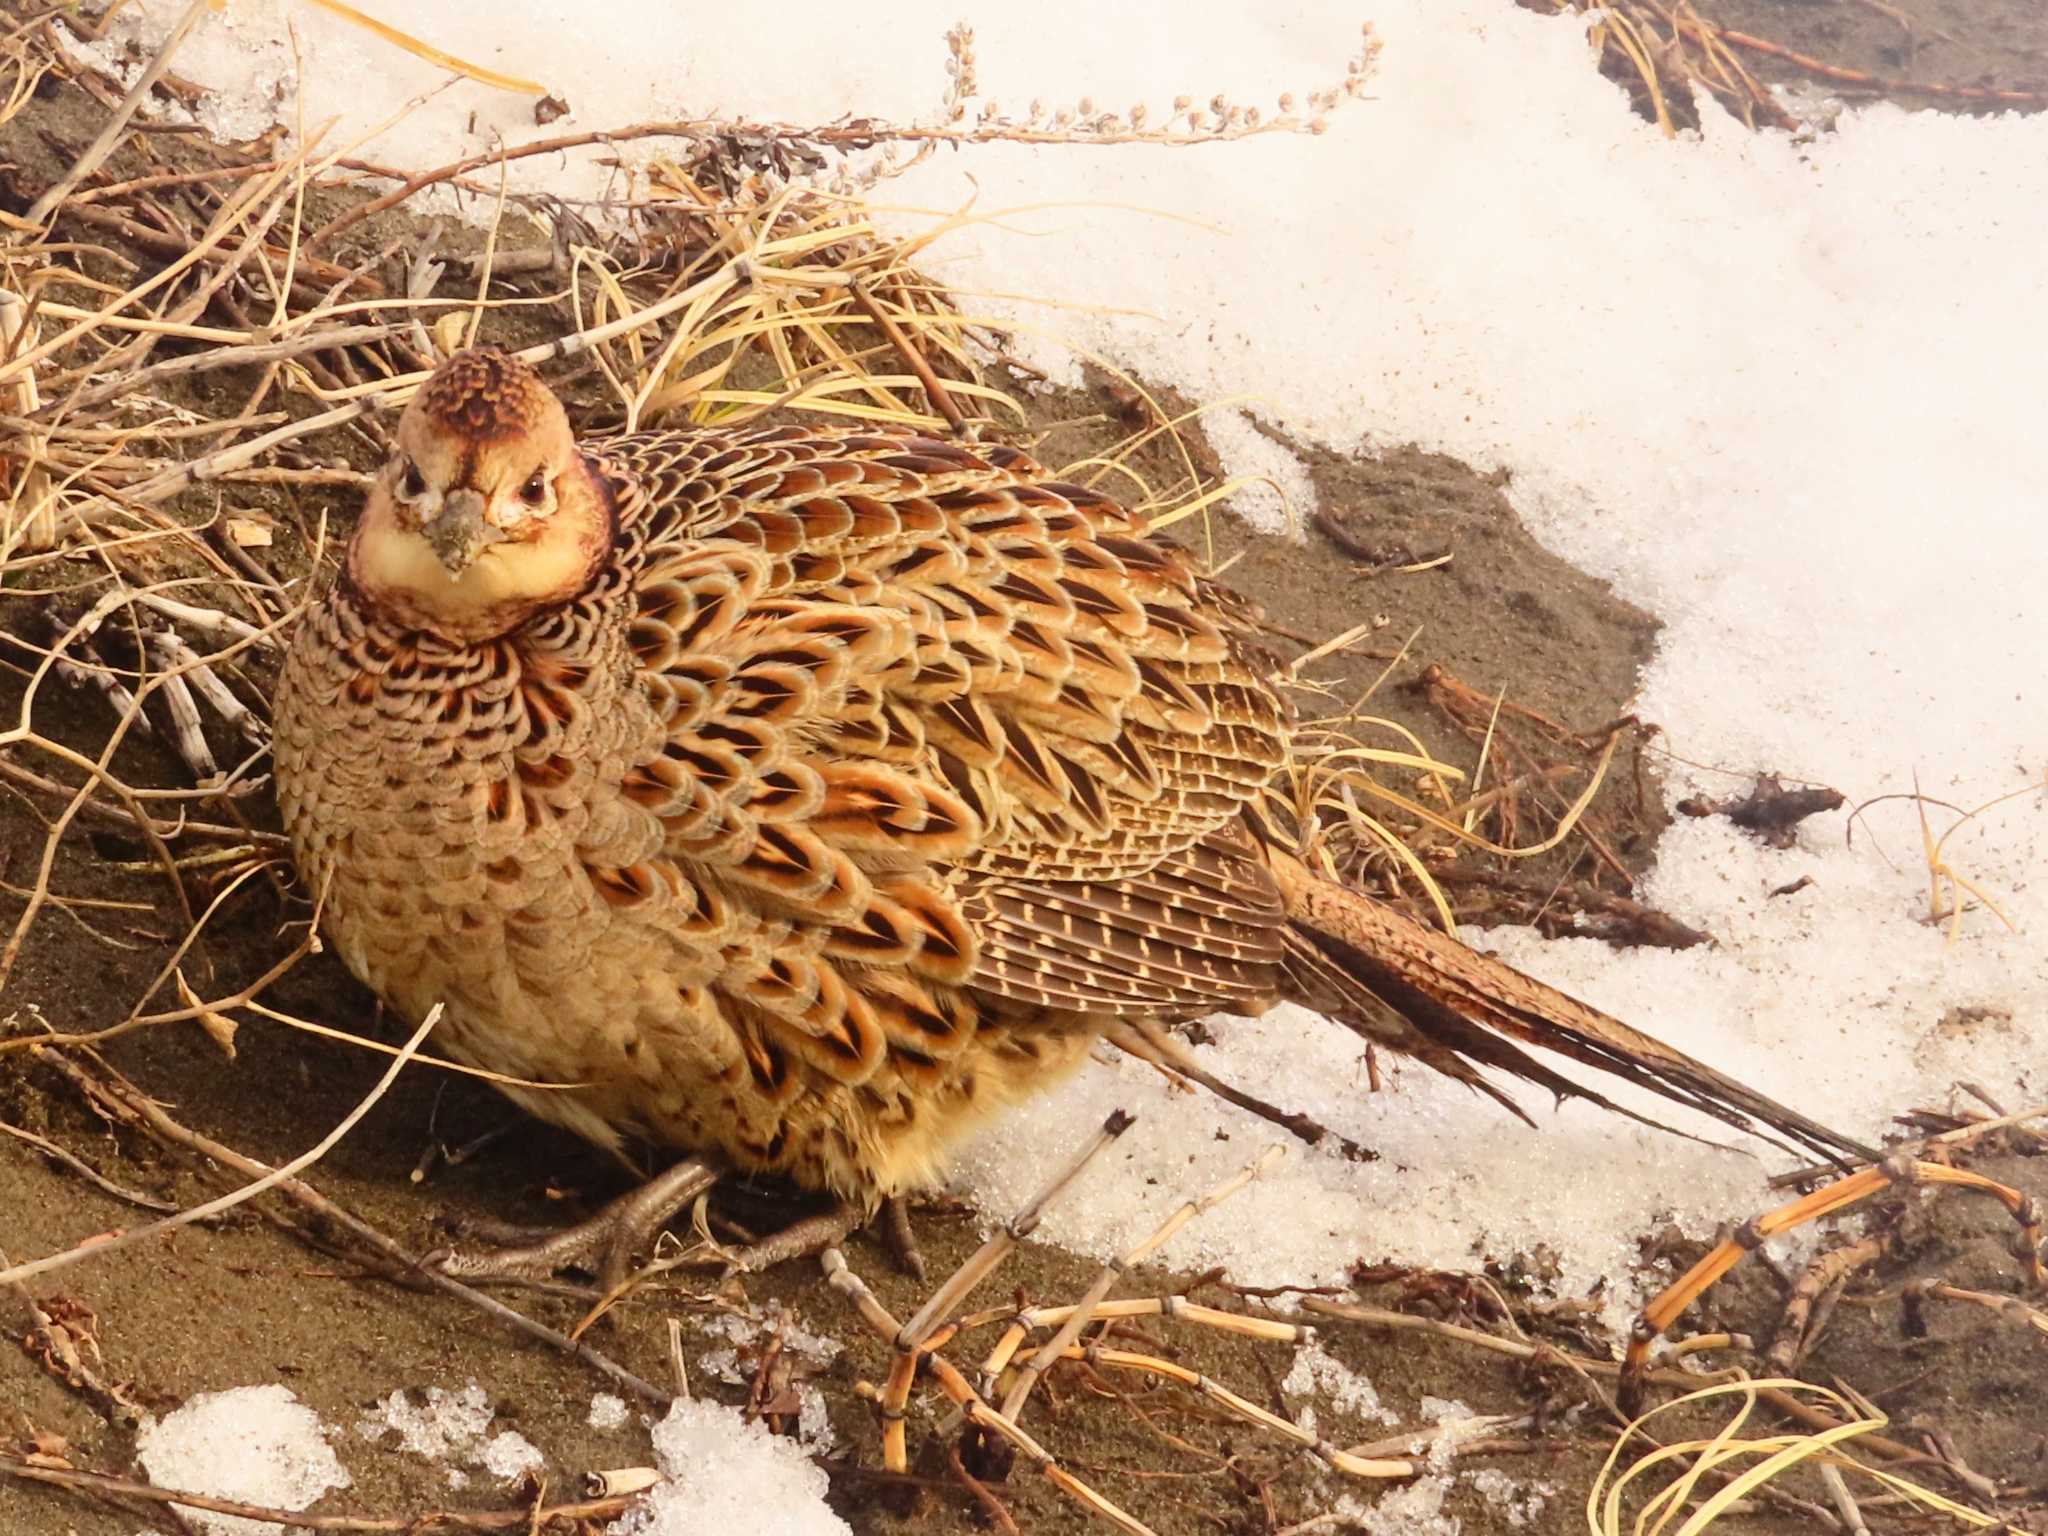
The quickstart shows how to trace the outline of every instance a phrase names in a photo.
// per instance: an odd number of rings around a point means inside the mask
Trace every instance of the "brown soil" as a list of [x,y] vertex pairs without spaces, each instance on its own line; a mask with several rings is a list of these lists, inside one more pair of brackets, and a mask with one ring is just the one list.
[[[1697,0],[1693,7],[1703,18],[1826,63],[1890,81],[2048,94],[2048,12],[2030,0],[1737,0]],[[1744,67],[1766,83],[1812,82],[1854,101],[1866,93],[1853,84],[1823,79],[1787,60],[1751,50],[1741,50]],[[2009,104],[1898,95],[1901,105],[1949,110],[1995,111],[2012,109]]]
[[[159,1414],[203,1390],[281,1380],[341,1432],[337,1447],[356,1482],[317,1508],[387,1515],[511,1507],[523,1494],[478,1480],[458,1493],[429,1465],[353,1433],[360,1415],[392,1390],[483,1384],[502,1417],[547,1453],[549,1498],[573,1497],[580,1472],[645,1459],[644,1432],[585,1424],[600,1376],[442,1296],[411,1291],[323,1254],[285,1204],[265,1199],[212,1226],[70,1268],[30,1287],[46,1308],[66,1297],[94,1318],[103,1379]],[[1231,580],[1286,627],[1315,639],[1385,616],[1360,649],[1311,666],[1337,713],[1361,697],[1411,630],[1421,636],[1369,702],[1460,762],[1474,750],[1410,684],[1428,662],[1580,731],[1624,714],[1656,622],[1533,543],[1496,482],[1437,456],[1403,449],[1369,461],[1307,456],[1349,552],[1315,531],[1304,546],[1250,538],[1223,514],[1206,531]],[[1900,1285],[1925,1274],[2003,1294],[2016,1284],[2005,1215],[1992,1203],[1951,1197],[1916,1205],[1882,1263],[1858,1277],[1803,1374],[1855,1383],[1893,1416],[1892,1436],[1919,1448],[1915,1425],[1947,1433],[1967,1463],[2009,1485],[2048,1486],[2040,1339],[1976,1306],[1933,1304],[1927,1338],[1902,1337]],[[1333,1479],[1190,1396],[1057,1370],[1028,1424],[1067,1465],[1163,1533],[1274,1533],[1327,1507]],[[309,1177],[326,1196],[417,1251],[434,1244],[439,1214],[542,1221],[614,1192],[619,1175],[578,1142],[531,1126],[458,1165],[411,1177],[429,1141],[458,1146],[509,1118],[501,1100],[473,1083],[412,1072]],[[1525,1447],[1465,1460],[1550,1489],[1540,1514],[1517,1526],[1461,1478],[1443,1509],[1470,1533],[1571,1531],[1610,1440],[1573,1377],[1435,1337],[1331,1325],[1324,1343],[1370,1379],[1403,1426],[1421,1423],[1423,1398],[1458,1399],[1477,1412],[1541,1412]],[[382,1059],[279,1027],[246,1023],[233,1060],[189,1026],[147,1031],[111,1043],[106,1057],[185,1123],[266,1162],[293,1157],[352,1108],[379,1074]],[[680,1317],[696,1389],[736,1402],[745,1394],[707,1373],[701,1320],[724,1307],[781,1305],[846,1351],[818,1374],[841,1444],[833,1501],[861,1533],[902,1529],[902,1507],[874,1478],[877,1421],[854,1385],[882,1379],[888,1355],[804,1263],[738,1282],[651,1286],[594,1327],[591,1343],[652,1382],[669,1381],[666,1318]],[[138,908],[46,913],[25,948],[5,1005],[61,1030],[92,1030],[127,1014],[156,977],[180,924],[138,845],[116,834],[82,829],[61,844],[51,888]],[[0,1121],[50,1138],[122,1185],[186,1206],[224,1187],[157,1143],[105,1124],[46,1064],[0,1055]],[[0,1137],[0,1247],[19,1261],[146,1218],[19,1141]],[[0,1449],[20,1451],[32,1432],[63,1437],[75,1465],[132,1475],[133,1430],[57,1380],[25,1350],[0,1342]],[[1923,78],[1952,59],[1975,80],[2038,81],[2044,33],[2031,0],[1898,0],[1905,11],[1982,45],[1983,57],[1918,52]],[[1701,11],[1817,54],[1885,71],[1882,17],[1848,4],[1702,0]],[[194,986],[218,996],[276,960],[305,907],[258,891],[212,927],[185,967]],[[98,1502],[0,1477],[0,1533],[113,1536],[177,1526],[148,1505]],[[1288,1348],[1148,1323],[1150,1347],[1280,1412]],[[374,1004],[330,956],[311,957],[272,991],[274,1006],[345,1029],[372,1029]],[[1117,400],[1100,389],[1040,403],[1051,430],[1040,450],[1053,464],[1083,455],[1119,432]],[[1087,1287],[1096,1265],[1028,1244],[986,1290],[990,1298],[1070,1299]],[[1769,1271],[1752,1264],[1715,1292],[1688,1325],[1773,1334],[1782,1296]],[[924,1531],[980,1529],[938,1454],[929,1417],[913,1417]],[[1022,1465],[995,1487],[1023,1531],[1092,1529],[1072,1503]],[[1359,1300],[1472,1320],[1483,1315],[1469,1288],[1412,1277],[1364,1289]],[[940,1207],[921,1214],[919,1232],[936,1274],[971,1252],[991,1214]],[[23,800],[0,799],[0,875],[31,879],[45,835]],[[1496,1277],[1526,1330],[1570,1350],[1607,1349],[1508,1275]],[[37,713],[41,729],[96,748],[108,724],[99,700],[50,692]],[[847,1255],[899,1317],[922,1298],[872,1237],[857,1237]],[[1609,793],[1624,862],[1639,866],[1656,831],[1621,771]],[[61,87],[28,116],[69,143],[89,138],[101,110]],[[58,159],[21,119],[0,152],[37,185]],[[553,1326],[569,1328],[585,1309],[578,1297],[508,1291],[506,1300]],[[180,769],[145,738],[123,749],[132,782],[179,783]],[[2047,1198],[2044,1162],[2006,1152],[1979,1166]],[[1317,1403],[1326,1435],[1340,1445],[1387,1434]],[[1806,1514],[1764,1511],[1726,1529],[1812,1530]],[[1140,1272],[1121,1293],[1156,1295],[1200,1277]],[[22,1296],[0,1296],[0,1332],[20,1338],[29,1315]],[[20,681],[0,672],[0,718],[12,718]],[[1645,1257],[1674,1271],[1699,1250],[1680,1245]],[[1792,1479],[1793,1493],[1823,1500],[1812,1480]],[[1244,1306],[1212,1285],[1203,1300]],[[295,508],[269,503],[289,532]],[[1941,1472],[1912,1472],[1954,1494]],[[1402,573],[1446,551],[1450,563]],[[8,927],[19,898],[0,894]]]

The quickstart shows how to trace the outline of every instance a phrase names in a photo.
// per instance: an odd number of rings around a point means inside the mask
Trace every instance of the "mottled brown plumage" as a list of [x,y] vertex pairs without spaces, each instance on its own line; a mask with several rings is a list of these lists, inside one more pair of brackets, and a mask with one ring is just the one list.
[[1304,868],[1261,805],[1288,752],[1291,719],[1243,605],[1103,492],[1050,480],[1022,453],[878,429],[652,433],[575,443],[555,400],[524,367],[498,354],[462,354],[445,365],[408,412],[336,585],[300,626],[277,702],[276,770],[286,824],[335,946],[351,969],[408,1019],[446,1004],[437,1042],[464,1061],[572,1091],[510,1090],[525,1107],[605,1145],[640,1136],[867,1202],[927,1182],[972,1123],[1074,1066],[1106,1025],[1307,1002],[1387,1047],[1496,1094],[1482,1067],[1583,1094],[1520,1047],[1533,1042],[1739,1124],[1752,1117],[1822,1150],[1851,1144],[1635,1031]]

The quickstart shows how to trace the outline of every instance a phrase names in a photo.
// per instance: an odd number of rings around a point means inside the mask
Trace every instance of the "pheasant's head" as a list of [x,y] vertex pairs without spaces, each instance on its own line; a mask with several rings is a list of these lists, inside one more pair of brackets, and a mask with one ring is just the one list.
[[346,569],[357,590],[390,620],[463,643],[504,634],[543,608],[571,600],[591,583],[614,545],[615,521],[610,493],[580,454],[562,404],[529,366],[496,348],[458,352],[438,368],[400,418],[395,455],[377,476],[348,552]]

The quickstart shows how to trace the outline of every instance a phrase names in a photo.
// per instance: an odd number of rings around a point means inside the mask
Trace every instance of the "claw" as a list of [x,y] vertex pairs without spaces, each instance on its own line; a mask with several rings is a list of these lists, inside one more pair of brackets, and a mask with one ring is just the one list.
[[614,1200],[589,1219],[529,1242],[521,1232],[512,1246],[495,1245],[495,1251],[483,1253],[440,1248],[423,1261],[451,1276],[468,1280],[532,1280],[548,1278],[569,1267],[594,1273],[607,1293],[619,1289],[631,1276],[634,1253],[650,1246],[667,1221],[712,1187],[723,1170],[704,1159],[688,1158]]

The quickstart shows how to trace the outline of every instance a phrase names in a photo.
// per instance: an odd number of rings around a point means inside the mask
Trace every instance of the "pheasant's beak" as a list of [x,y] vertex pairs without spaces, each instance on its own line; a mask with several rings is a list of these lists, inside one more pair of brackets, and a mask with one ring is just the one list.
[[485,521],[485,497],[475,489],[459,488],[445,494],[440,512],[422,526],[422,532],[451,579],[459,578],[475,561],[484,548],[502,538],[500,531]]

